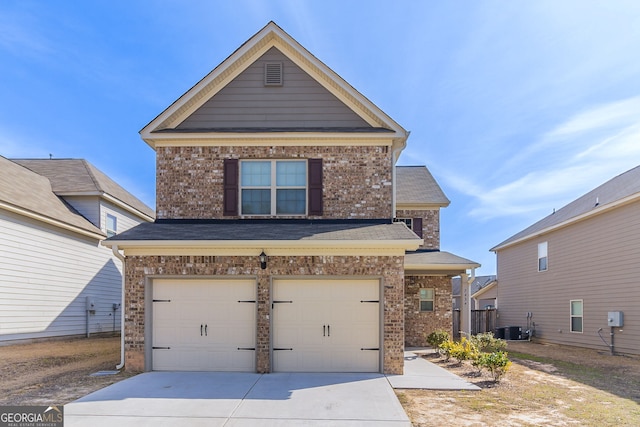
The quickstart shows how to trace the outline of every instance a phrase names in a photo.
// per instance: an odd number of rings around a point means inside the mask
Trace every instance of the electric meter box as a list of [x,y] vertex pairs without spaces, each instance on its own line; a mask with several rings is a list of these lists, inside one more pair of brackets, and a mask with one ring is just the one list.
[[622,327],[623,325],[623,312],[619,311],[615,311],[617,312],[608,312],[608,326],[611,327]]

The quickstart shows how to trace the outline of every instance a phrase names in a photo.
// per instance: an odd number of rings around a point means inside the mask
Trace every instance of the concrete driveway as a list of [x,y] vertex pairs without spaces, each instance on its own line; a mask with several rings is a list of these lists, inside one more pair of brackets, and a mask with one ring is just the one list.
[[401,426],[411,427],[410,422],[386,377],[381,374],[282,373],[268,374],[205,372],[149,372],[124,380],[64,406],[65,426],[115,426],[119,427],[136,426],[223,426],[228,427],[251,426]]

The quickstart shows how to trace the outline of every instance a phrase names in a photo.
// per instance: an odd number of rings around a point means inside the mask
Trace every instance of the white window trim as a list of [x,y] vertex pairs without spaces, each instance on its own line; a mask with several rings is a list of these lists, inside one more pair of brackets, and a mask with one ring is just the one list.
[[[435,288],[420,288],[419,293],[419,312],[424,313],[431,313],[435,312],[435,301],[436,293]],[[422,289],[431,290],[432,292],[432,299],[423,299],[421,295],[421,291]],[[432,303],[432,310],[422,310],[422,304],[420,304],[424,301],[431,301]]]
[[[108,238],[116,235],[117,233],[117,217],[114,215],[107,213],[105,219],[105,230]],[[113,218],[114,229],[113,230],[109,229],[109,218]]]
[[[292,187],[277,187],[276,166],[277,162],[305,162],[305,168],[308,176],[308,162],[304,159],[240,159],[239,164],[239,192],[238,196],[240,213],[240,217],[306,217],[308,210],[308,179],[305,175],[305,185]],[[243,204],[242,199],[242,189],[269,189],[271,194],[271,205],[270,209],[271,213],[267,214],[244,214],[242,211]],[[277,188],[284,189],[305,189],[305,194],[304,213],[298,214],[277,214]],[[258,186],[242,187],[242,168],[244,162],[270,162],[271,186]]]
[[[537,263],[537,268],[538,272],[541,272],[548,271],[549,267],[548,262],[549,262],[548,255],[548,242],[546,241],[544,242],[538,243],[537,248],[538,252]],[[542,259],[546,259],[545,267],[547,267],[544,269],[540,269],[540,260]]]
[[[569,330],[571,333],[582,334],[584,333],[584,301],[581,299],[576,299],[574,300],[570,300],[570,315]],[[574,317],[580,317],[582,320],[581,325],[582,323],[582,330],[580,331],[575,331],[571,328],[573,327],[572,321]],[[572,306],[574,302],[580,302],[581,304],[582,312],[581,316],[573,315],[572,310]]]

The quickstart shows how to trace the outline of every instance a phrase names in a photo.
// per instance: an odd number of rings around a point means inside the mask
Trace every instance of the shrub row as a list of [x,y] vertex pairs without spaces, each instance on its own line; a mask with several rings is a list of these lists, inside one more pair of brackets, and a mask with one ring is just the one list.
[[488,370],[495,382],[498,382],[511,366],[506,349],[507,344],[505,340],[495,338],[492,333],[484,333],[473,336],[469,339],[464,337],[458,342],[452,340],[446,331],[438,330],[431,333],[427,338],[427,342],[438,350],[439,355],[445,358],[447,361],[453,358],[459,362],[470,361],[472,365],[478,369],[479,373],[484,369]]

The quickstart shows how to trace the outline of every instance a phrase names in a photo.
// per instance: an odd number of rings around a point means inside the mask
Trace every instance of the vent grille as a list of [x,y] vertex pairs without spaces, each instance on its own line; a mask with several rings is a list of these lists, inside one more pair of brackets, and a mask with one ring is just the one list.
[[264,74],[264,82],[265,86],[281,86],[283,83],[283,63],[265,63]]

